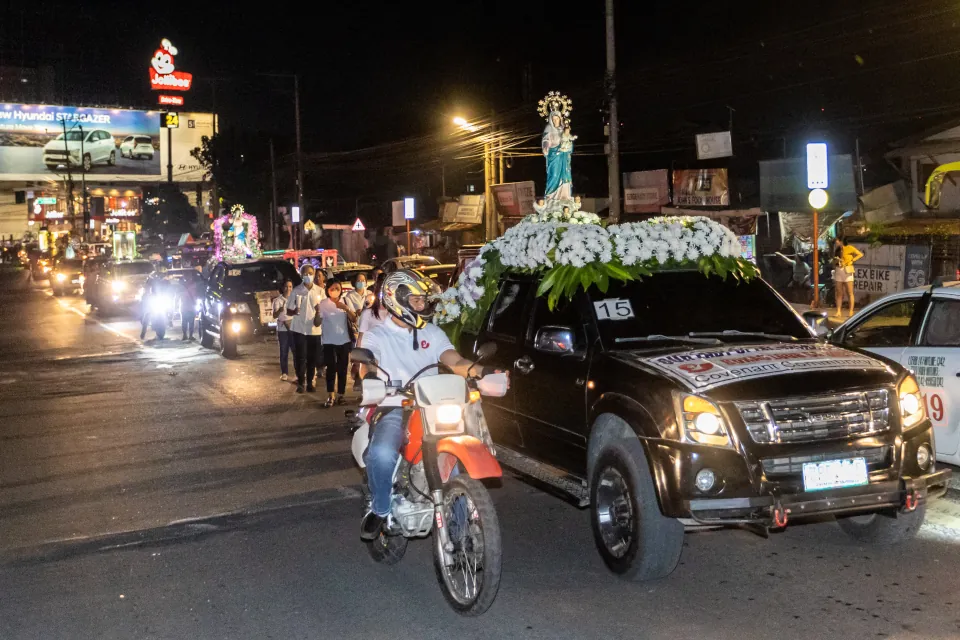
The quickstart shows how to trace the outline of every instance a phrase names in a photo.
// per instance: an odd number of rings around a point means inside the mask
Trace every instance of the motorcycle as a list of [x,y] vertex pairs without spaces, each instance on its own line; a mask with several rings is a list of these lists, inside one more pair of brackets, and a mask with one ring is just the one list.
[[150,317],[150,324],[156,335],[157,339],[164,340],[167,327],[172,324],[173,315],[175,307],[175,301],[173,295],[166,293],[159,293],[152,296],[148,297],[148,306]]
[[[368,445],[371,426],[375,427],[381,403],[389,396],[402,396],[407,437],[394,472],[391,514],[378,538],[367,544],[369,553],[376,562],[390,565],[398,563],[404,556],[409,539],[433,536],[434,565],[438,581],[447,601],[456,612],[467,616],[481,615],[493,604],[499,587],[502,561],[501,534],[497,514],[488,491],[479,479],[502,477],[502,470],[493,452],[492,442],[486,433],[479,402],[481,394],[502,396],[507,391],[507,378],[501,373],[480,380],[442,373],[421,378],[422,373],[443,365],[430,365],[419,371],[404,385],[390,379],[389,373],[378,367],[370,350],[356,348],[351,351],[352,360],[380,370],[389,380],[364,378],[360,412],[346,412],[353,425],[352,452],[359,466],[366,469],[363,457]],[[479,357],[492,355],[495,344],[480,347]],[[483,429],[479,437],[467,432]],[[367,494],[364,505],[369,509],[370,498]]]

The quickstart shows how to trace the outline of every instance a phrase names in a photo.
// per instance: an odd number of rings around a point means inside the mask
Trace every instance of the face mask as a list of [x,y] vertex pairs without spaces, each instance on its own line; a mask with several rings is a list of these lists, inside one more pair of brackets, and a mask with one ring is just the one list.
[[361,291],[365,289],[366,287],[366,283],[362,281],[354,282],[354,286],[356,290]]

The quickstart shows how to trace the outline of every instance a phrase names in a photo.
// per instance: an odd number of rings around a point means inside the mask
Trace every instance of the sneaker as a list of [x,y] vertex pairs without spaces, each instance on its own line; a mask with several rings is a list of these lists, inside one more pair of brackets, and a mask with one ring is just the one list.
[[280,379],[282,381],[287,381],[288,379],[288,375],[286,374],[281,374]]
[[296,389],[296,393],[304,393],[304,388],[302,385],[298,385]]
[[371,541],[376,539],[379,535],[382,529],[384,518],[371,511],[364,516],[361,525],[361,529],[360,538],[366,541]]

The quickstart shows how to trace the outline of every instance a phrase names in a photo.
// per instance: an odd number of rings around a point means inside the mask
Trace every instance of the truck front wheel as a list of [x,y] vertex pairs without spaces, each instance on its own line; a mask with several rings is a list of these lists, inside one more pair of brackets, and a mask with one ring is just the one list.
[[925,519],[925,504],[920,504],[914,511],[907,513],[876,513],[867,515],[851,516],[836,519],[842,530],[855,541],[872,544],[883,545],[892,545],[907,541],[915,537]]
[[657,579],[669,575],[677,566],[683,546],[684,526],[675,519],[664,517],[660,510],[650,468],[642,447],[637,439],[622,439],[608,444],[600,453],[591,478],[591,520],[596,546],[607,567],[614,573],[626,579],[638,581]]

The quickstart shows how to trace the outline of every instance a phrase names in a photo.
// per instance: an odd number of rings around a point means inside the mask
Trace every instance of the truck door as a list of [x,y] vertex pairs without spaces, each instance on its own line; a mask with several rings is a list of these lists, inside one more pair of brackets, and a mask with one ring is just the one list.
[[484,414],[495,442],[513,448],[523,448],[524,442],[518,428],[516,416],[516,382],[518,378],[516,364],[523,355],[522,347],[527,307],[534,291],[534,282],[527,280],[516,280],[508,279],[503,282],[497,298],[494,302],[479,341],[480,343],[491,341],[497,344],[497,352],[485,365],[498,367],[510,372],[511,388],[503,398],[483,397]]
[[546,297],[535,298],[532,303],[532,313],[524,339],[522,356],[515,365],[514,385],[517,396],[516,413],[521,435],[529,453],[534,458],[560,467],[575,474],[584,473],[586,461],[586,387],[589,366],[584,323],[582,295],[574,299],[561,301],[553,311],[549,309]]

